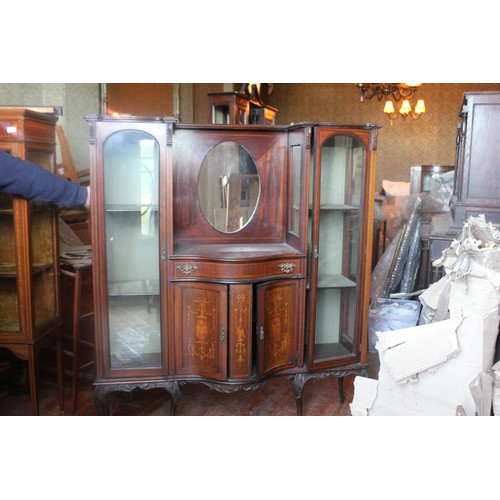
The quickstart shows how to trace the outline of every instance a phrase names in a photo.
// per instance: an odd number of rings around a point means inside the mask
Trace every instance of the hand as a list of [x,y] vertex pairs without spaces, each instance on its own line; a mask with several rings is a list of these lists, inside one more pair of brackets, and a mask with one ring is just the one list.
[[87,186],[87,197],[84,206],[86,209],[90,209],[90,186]]

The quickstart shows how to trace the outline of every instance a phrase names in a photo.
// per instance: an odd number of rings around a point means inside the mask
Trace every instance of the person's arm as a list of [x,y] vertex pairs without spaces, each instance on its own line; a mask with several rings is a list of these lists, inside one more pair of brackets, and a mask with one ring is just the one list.
[[51,172],[32,162],[25,161],[0,149],[0,191],[22,196],[29,200],[52,203],[69,208],[81,205],[88,208],[90,199],[90,192],[88,188],[67,180]]

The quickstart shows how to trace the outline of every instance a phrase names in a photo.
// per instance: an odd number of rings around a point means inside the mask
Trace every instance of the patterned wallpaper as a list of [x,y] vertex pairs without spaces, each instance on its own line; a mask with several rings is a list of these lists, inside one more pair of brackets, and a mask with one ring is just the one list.
[[277,124],[305,121],[318,121],[352,123],[376,123],[383,126],[379,133],[377,160],[377,190],[383,179],[409,181],[409,166],[413,164],[440,164],[453,165],[455,161],[455,144],[457,127],[464,91],[500,91],[500,84],[469,84],[461,83],[447,84],[431,83],[423,84],[416,96],[425,100],[427,111],[418,121],[410,117],[405,120],[398,118],[391,125],[389,120],[383,113],[384,102],[374,98],[360,102],[360,93],[353,83],[332,84],[324,83],[313,84],[279,83],[274,85],[274,90],[269,99],[269,104],[278,108]]
[[[408,181],[410,164],[454,164],[456,131],[464,91],[500,91],[500,83],[456,83],[450,84],[424,83],[417,93],[417,97],[425,99],[427,111],[419,120],[397,118],[392,125],[382,111],[384,102],[374,98],[360,103],[360,94],[354,83],[276,83],[268,103],[278,108],[277,125],[303,121],[313,121],[351,123],[377,123],[383,126],[379,133],[377,163],[377,188],[384,178],[395,181]],[[63,105],[65,114],[59,121],[64,127],[77,168],[82,169],[88,167],[88,133],[84,115],[97,114],[99,110],[99,84],[86,83],[46,84],[27,83],[15,84],[0,84],[0,105]],[[226,91],[229,84],[208,83],[180,84],[181,121],[207,123],[209,116],[207,92]],[[239,89],[239,84],[234,84],[234,88]]]

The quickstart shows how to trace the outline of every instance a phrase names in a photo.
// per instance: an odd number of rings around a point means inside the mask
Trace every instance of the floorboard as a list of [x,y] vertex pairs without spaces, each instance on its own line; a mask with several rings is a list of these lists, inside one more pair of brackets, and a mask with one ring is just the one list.
[[[291,381],[285,378],[278,377],[256,391],[244,391],[228,394],[219,392],[201,384],[186,384],[181,387],[181,398],[176,411],[176,416],[296,416],[296,406]],[[303,416],[350,416],[349,404],[353,396],[353,375],[345,378],[344,387],[346,397],[344,403],[340,404],[337,378],[331,377],[309,380],[304,387],[303,396]],[[110,408],[111,416],[169,416],[171,403],[168,393],[161,389],[136,390],[131,393],[116,392],[112,395]],[[26,390],[23,394],[9,394],[4,391],[0,396],[0,416],[31,416],[30,397]],[[57,389],[53,382],[42,380],[39,387],[40,403],[40,414],[47,416],[59,416],[60,412],[57,403]],[[92,383],[87,381],[82,381],[78,394],[75,416],[98,416],[94,401]],[[71,398],[70,384],[68,380],[65,389],[65,414],[68,414]],[[376,377],[376,367],[370,364],[369,374]]]

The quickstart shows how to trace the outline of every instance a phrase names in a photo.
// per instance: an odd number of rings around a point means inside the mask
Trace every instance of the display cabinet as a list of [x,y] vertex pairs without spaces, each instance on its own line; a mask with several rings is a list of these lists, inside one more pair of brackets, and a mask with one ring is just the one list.
[[[53,205],[31,202],[19,196],[0,193],[0,347],[11,351],[14,355],[28,364],[29,384],[33,415],[39,415],[37,388],[37,355],[42,347],[52,344],[57,345],[58,387],[59,407],[63,411],[62,363],[59,328],[61,324],[58,277],[59,271],[57,209]],[[20,108],[0,108],[0,147],[14,155],[33,162],[51,171],[55,172],[55,125],[57,117]]]
[[[361,344],[366,339],[360,306],[367,296],[359,287],[370,280],[363,276],[371,226],[369,206],[376,127],[333,128],[310,124],[287,126],[183,125],[170,118],[117,118],[89,116],[91,151],[91,181],[94,186],[92,215],[97,371],[95,386],[96,403],[100,412],[106,412],[112,392],[163,387],[170,395],[174,414],[184,383],[201,383],[221,392],[258,389],[278,375],[293,381],[298,413],[302,414],[302,390],[307,379],[329,372],[339,377],[365,370]],[[309,257],[309,222],[320,215],[319,203],[313,202],[317,190],[310,188],[310,166],[323,162],[333,184],[340,180],[341,165],[326,166],[333,156],[337,160],[344,150],[343,201],[338,207],[331,238],[344,241],[341,251],[343,258],[337,273],[345,275],[332,296],[324,298],[320,307],[311,304],[318,299],[315,260]],[[306,333],[306,307],[313,311],[332,308],[338,325],[335,339],[324,340],[327,333]],[[316,137],[323,141],[325,130],[334,137],[338,129],[343,132],[333,154],[314,145]],[[320,344],[337,344],[337,349],[325,355]]]
[[460,121],[457,130],[454,186],[449,213],[433,215],[427,223],[422,239],[422,258],[423,264],[421,285],[427,285],[441,278],[442,268],[433,268],[432,264],[452,242],[463,227],[463,223],[471,216],[476,217],[483,213],[488,222],[500,227],[500,166],[498,160],[500,153],[500,145],[498,139],[500,132],[500,92],[465,92],[459,114]]

